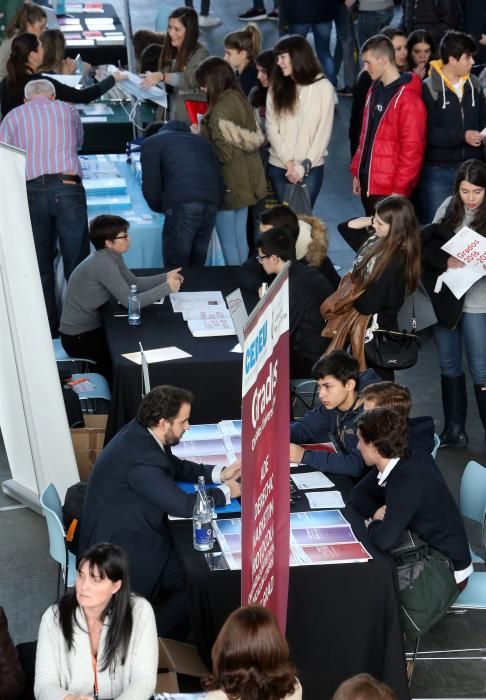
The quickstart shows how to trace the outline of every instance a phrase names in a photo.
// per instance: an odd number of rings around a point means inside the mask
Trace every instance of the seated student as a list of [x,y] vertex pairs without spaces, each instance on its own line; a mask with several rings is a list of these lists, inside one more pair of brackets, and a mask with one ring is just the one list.
[[92,697],[99,699],[114,698],[129,700],[147,700],[154,692],[156,681],[158,654],[157,632],[153,610],[147,600],[130,592],[129,563],[126,553],[117,545],[104,543],[91,547],[78,560],[75,587],[69,589],[57,604],[48,608],[41,620],[36,656],[35,693],[36,700],[87,700]]
[[282,270],[287,261],[291,261],[289,272],[289,325],[290,347],[290,374],[292,378],[309,377],[313,365],[326,349],[329,341],[321,336],[324,322],[320,312],[320,305],[334,290],[328,281],[316,271],[295,259],[295,243],[290,233],[284,228],[271,228],[260,236],[258,243],[258,252],[257,259],[261,264],[267,275],[276,275]]
[[[365,468],[362,458],[357,449],[357,440],[355,421],[362,411],[362,403],[358,396],[358,390],[379,380],[378,374],[369,369],[360,375],[358,361],[343,350],[335,350],[319,360],[312,369],[312,376],[319,384],[319,398],[322,404],[319,408],[309,411],[298,421],[291,423],[290,430],[290,461],[302,463],[325,472],[348,475],[356,478],[361,476]],[[333,441],[338,452],[334,453],[306,450],[300,445]]]
[[423,451],[430,454],[434,448],[434,437],[435,427],[433,417],[427,416],[409,418],[412,404],[411,394],[408,388],[395,382],[383,381],[365,387],[360,393],[360,397],[363,401],[363,411],[369,411],[377,407],[384,407],[394,410],[402,416],[408,427],[410,448],[415,452]]
[[[328,233],[326,225],[317,217],[303,215],[297,216],[289,206],[279,205],[264,211],[260,217],[259,232],[263,233],[274,227],[284,227],[291,235],[295,242],[296,252],[296,259],[318,269],[327,279],[335,291],[339,285],[340,277],[327,253],[328,247]],[[256,292],[263,282],[269,283],[271,281],[268,276],[255,258],[251,256],[241,268],[241,285]]]
[[259,605],[248,605],[232,612],[221,629],[212,649],[212,674],[202,679],[203,687],[208,691],[207,700],[228,700],[233,697],[242,700],[302,700],[302,688],[295,674],[297,669],[289,662],[289,651],[287,642],[280,632],[275,617],[270,611]]
[[402,416],[391,409],[380,407],[364,413],[357,421],[358,448],[366,465],[375,467],[351,491],[350,502],[365,519],[370,541],[377,549],[388,552],[398,546],[404,532],[408,528],[415,533],[427,544],[448,558],[452,563],[457,584],[462,589],[473,570],[468,542],[463,521],[457,505],[432,457],[421,453],[409,452],[407,428]]
[[113,297],[127,308],[130,285],[136,285],[140,293],[140,305],[144,307],[164,297],[171,292],[178,292],[183,281],[179,268],[163,274],[145,277],[136,277],[127,267],[122,256],[130,247],[129,223],[121,217],[109,215],[100,215],[92,220],[90,226],[90,238],[96,250],[75,269],[69,279],[60,322],[61,342],[66,352],[71,356],[92,359],[99,364],[99,372],[110,378],[110,359],[101,322],[101,307]]

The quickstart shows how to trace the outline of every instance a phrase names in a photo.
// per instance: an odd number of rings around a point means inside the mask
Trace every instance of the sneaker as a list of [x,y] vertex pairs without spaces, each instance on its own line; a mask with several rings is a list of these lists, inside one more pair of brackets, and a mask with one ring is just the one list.
[[267,19],[267,12],[263,9],[259,10],[253,9],[255,8],[251,8],[245,12],[238,15],[238,20],[243,21],[258,21]]
[[267,19],[275,21],[278,21],[279,15],[278,16],[278,11],[276,8],[267,14]]
[[199,15],[199,26],[202,28],[208,28],[217,26],[221,24],[221,19],[214,15]]

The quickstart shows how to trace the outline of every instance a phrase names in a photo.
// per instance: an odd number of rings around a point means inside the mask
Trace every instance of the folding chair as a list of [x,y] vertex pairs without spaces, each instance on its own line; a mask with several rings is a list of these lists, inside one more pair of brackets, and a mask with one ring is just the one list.
[[62,522],[62,506],[59,495],[55,486],[50,482],[40,497],[40,503],[47,523],[49,538],[49,549],[50,555],[58,564],[58,573],[57,596],[59,601],[60,593],[61,572],[64,580],[64,592],[70,587],[74,586],[76,575],[76,557],[67,548],[65,531]]

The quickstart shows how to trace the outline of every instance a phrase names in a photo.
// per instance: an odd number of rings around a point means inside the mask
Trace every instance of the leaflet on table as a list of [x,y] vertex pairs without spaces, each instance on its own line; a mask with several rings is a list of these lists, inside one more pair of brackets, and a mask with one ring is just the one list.
[[101,177],[97,178],[88,179],[83,183],[87,195],[123,194],[127,192],[127,183],[125,179],[120,177],[108,178]]
[[226,309],[225,303],[221,291],[202,291],[198,292],[180,292],[169,294],[174,312],[181,312],[198,308],[205,308],[210,307],[214,309],[214,307],[218,306]]
[[[241,513],[241,507],[240,502],[236,499],[231,499],[230,503],[224,506],[220,506],[215,508],[216,514],[233,513]],[[189,482],[177,481],[176,483],[178,487],[182,490],[187,493],[191,493],[196,492],[198,488],[198,484]],[[206,484],[206,488],[210,488],[213,486],[210,484]],[[172,519],[174,519],[172,516],[168,516]]]
[[[190,354],[174,346],[169,346],[171,347],[160,348],[149,350],[145,350],[145,356],[148,364],[190,357]],[[122,356],[131,361],[141,366],[141,352],[132,352],[130,353],[122,353]]]
[[[130,197],[127,193],[126,195],[110,196],[87,196],[87,208],[97,208],[101,207],[105,208],[109,207],[113,210],[122,209],[129,209],[132,205]],[[107,120],[107,117],[84,117],[84,121],[90,120],[92,121]]]
[[314,472],[294,474],[290,476],[293,482],[294,482],[298,489],[303,490],[323,488],[331,488],[336,485],[320,471],[312,471]]
[[191,320],[187,321],[188,327],[194,337],[214,337],[236,335],[236,331],[233,323],[231,319],[201,319],[197,320]]
[[323,545],[356,542],[357,540],[349,524],[338,527],[320,527],[292,528],[290,534],[290,541],[291,545],[297,545],[301,546],[312,545]]
[[182,312],[184,321],[209,320],[213,321],[216,320],[231,320],[231,315],[228,309],[217,306],[215,307],[201,308],[185,310]]
[[307,499],[311,508],[321,509],[324,508],[343,508],[345,505],[340,492],[338,491],[325,491],[309,492],[304,493]]
[[299,445],[307,451],[326,451],[330,453],[335,453],[336,449],[332,442],[324,442],[320,443],[315,443],[305,444]]
[[357,542],[350,543],[327,545],[315,545],[299,547],[294,547],[294,552],[298,557],[301,565],[337,564],[366,562],[373,558],[363,546],[361,543]]
[[85,115],[89,116],[102,115],[114,115],[114,110],[110,106],[100,103],[94,103],[90,104],[78,104],[74,105],[77,110],[82,111]]

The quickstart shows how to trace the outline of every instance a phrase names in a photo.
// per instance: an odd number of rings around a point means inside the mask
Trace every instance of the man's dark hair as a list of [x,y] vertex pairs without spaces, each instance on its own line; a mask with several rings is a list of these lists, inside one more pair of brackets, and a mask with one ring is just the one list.
[[463,54],[470,55],[474,55],[477,51],[477,44],[473,37],[463,32],[452,30],[448,30],[442,38],[439,45],[439,55],[444,64],[448,63],[451,56],[458,61]]
[[372,444],[383,458],[394,458],[407,456],[408,450],[408,429],[406,419],[396,411],[385,407],[378,407],[370,411],[364,412],[357,420],[356,426],[363,441],[368,444]]
[[297,215],[287,206],[283,205],[279,205],[267,210],[266,210],[261,214],[260,219],[261,224],[275,228],[280,228],[284,227],[292,236],[295,242],[297,240],[299,233],[299,221]]
[[385,36],[391,40],[396,37],[399,36],[407,38],[407,33],[398,27],[386,26],[380,30],[380,34]]
[[395,58],[395,50],[390,38],[382,34],[377,34],[365,41],[361,48],[361,55],[369,51],[371,51],[379,56],[383,56],[387,57],[391,64],[396,65]]
[[327,355],[319,359],[312,368],[312,377],[316,380],[324,379],[325,376],[332,376],[344,385],[350,380],[355,380],[357,391],[359,384],[359,364],[356,359],[343,350],[334,350]]
[[151,428],[157,425],[161,419],[172,420],[177,416],[182,405],[185,403],[192,405],[194,398],[192,393],[188,390],[168,385],[161,385],[150,391],[143,399],[137,411],[137,421],[144,427]]
[[91,221],[89,229],[90,239],[96,250],[104,249],[106,240],[113,240],[121,233],[129,230],[129,222],[121,217],[113,215],[99,215]]
[[140,56],[140,70],[143,74],[148,71],[155,72],[158,70],[161,55],[164,47],[158,43],[152,43],[144,48]]
[[377,680],[369,674],[365,673],[361,673],[350,678],[343,682],[338,688],[333,696],[332,700],[397,700],[395,693],[386,685]]
[[257,247],[263,251],[265,256],[276,255],[284,261],[296,260],[295,244],[295,240],[287,228],[281,227],[270,229],[261,234],[257,240]]

